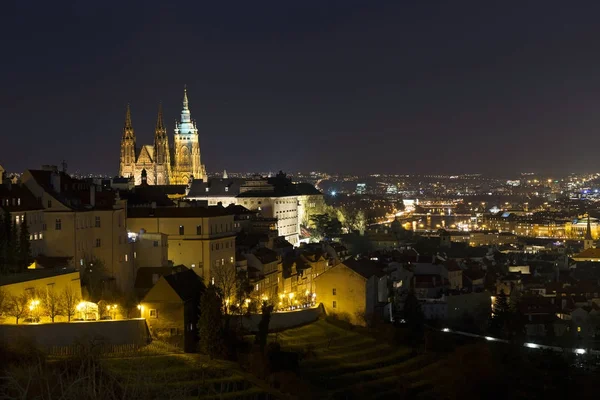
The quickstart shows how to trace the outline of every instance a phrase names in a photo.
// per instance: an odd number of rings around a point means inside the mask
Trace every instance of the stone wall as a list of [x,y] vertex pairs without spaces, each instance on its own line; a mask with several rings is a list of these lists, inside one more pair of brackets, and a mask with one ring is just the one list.
[[0,325],[0,342],[13,342],[19,338],[30,339],[42,349],[58,346],[68,346],[79,343],[84,343],[94,340],[113,345],[138,345],[142,346],[148,343],[150,339],[148,328],[144,319],[131,319],[129,320],[118,320],[64,323],[25,324],[13,325]]
[[[317,307],[286,312],[276,312],[272,314],[269,326],[269,331],[279,331],[295,327],[314,322],[322,315],[324,315],[323,307],[320,303]],[[245,329],[251,332],[256,332],[258,329],[258,325],[261,319],[261,314],[253,314],[249,316],[232,316],[230,323],[232,327],[237,327],[240,323],[240,318]]]

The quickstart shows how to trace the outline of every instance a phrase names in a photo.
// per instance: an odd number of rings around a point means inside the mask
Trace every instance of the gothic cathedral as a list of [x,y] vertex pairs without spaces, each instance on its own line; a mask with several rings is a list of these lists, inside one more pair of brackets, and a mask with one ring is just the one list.
[[176,123],[174,131],[174,146],[170,148],[167,132],[163,122],[162,107],[159,106],[158,115],[153,145],[144,145],[138,150],[131,118],[131,113],[129,105],[127,106],[125,124],[121,144],[120,164],[119,175],[123,177],[134,177],[136,186],[142,184],[142,175],[145,175],[146,183],[152,185],[187,185],[191,180],[196,179],[206,180],[206,172],[204,166],[201,162],[199,138],[196,122],[191,119],[186,89],[184,88],[183,108],[180,121]]

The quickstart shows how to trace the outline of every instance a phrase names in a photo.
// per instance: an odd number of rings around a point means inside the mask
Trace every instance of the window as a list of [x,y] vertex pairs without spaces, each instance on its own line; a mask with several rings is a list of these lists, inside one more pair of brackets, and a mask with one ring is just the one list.
[[52,202],[53,201],[49,200],[47,202],[47,208],[51,208],[52,206]]
[[337,308],[337,302],[335,301],[333,301],[332,306],[332,308]]
[[[33,236],[31,233],[29,236],[29,240],[32,241],[33,240]],[[37,236],[36,234],[36,238],[37,240]]]
[[61,219],[56,219],[55,222],[55,230],[61,230],[62,228]]
[[19,224],[20,222],[20,216],[16,216],[15,219],[16,224]]
[[151,309],[150,308],[149,313],[150,318],[158,318],[157,310],[155,309]]
[[181,225],[179,227],[179,235],[184,235],[184,227],[185,226]]
[[19,197],[17,200],[17,205],[21,206],[19,205],[21,205],[21,200]]
[[336,293],[336,288],[333,288],[332,291],[332,295],[334,295],[335,297]]
[[170,328],[170,335],[173,336],[177,335],[178,333],[178,328]]
[[97,248],[101,247],[101,239],[97,238],[96,241],[95,247]]
[[154,241],[153,244],[154,247],[158,247],[159,246],[159,242],[158,241]]
[[125,254],[125,262],[128,262],[128,254]]
[[42,230],[45,231],[47,230],[47,226],[44,222],[42,225]]
[[219,267],[220,265],[220,260],[216,260],[215,263],[216,267]]
[[96,228],[100,228],[101,227],[101,223],[100,216],[96,216],[95,219],[95,226]]
[[40,240],[43,239],[43,234],[41,231],[39,234],[39,238]]
[[201,225],[197,225],[196,229],[197,233],[195,234],[199,235],[202,235],[202,227]]
[[134,251],[133,256],[134,254],[134,259],[137,258],[137,252]]
[[230,262],[233,263],[234,263],[234,258],[232,255],[230,258]]

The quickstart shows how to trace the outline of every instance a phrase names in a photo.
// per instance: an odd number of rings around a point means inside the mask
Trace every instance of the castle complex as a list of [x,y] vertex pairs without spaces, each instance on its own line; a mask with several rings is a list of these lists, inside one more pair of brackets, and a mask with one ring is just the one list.
[[183,108],[181,114],[181,120],[175,124],[173,148],[169,144],[169,139],[163,122],[162,107],[159,107],[154,139],[154,144],[137,147],[136,140],[131,118],[131,111],[129,105],[127,106],[125,123],[121,144],[119,175],[125,177],[134,177],[135,185],[141,185],[143,178],[148,185],[186,185],[192,180],[206,180],[205,168],[201,161],[198,129],[191,117],[186,89],[184,89]]

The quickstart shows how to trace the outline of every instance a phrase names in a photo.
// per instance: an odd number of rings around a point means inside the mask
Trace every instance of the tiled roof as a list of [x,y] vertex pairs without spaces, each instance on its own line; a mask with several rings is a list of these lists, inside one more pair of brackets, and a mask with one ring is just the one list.
[[199,298],[201,294],[206,288],[201,278],[192,270],[187,270],[178,273],[162,276],[184,302],[197,297]]
[[600,259],[600,248],[589,248],[573,256],[573,258],[587,258]]
[[202,218],[232,215],[231,212],[220,206],[210,206],[206,207],[159,207],[155,208],[149,207],[137,207],[129,209],[127,217],[130,218]]
[[[26,211],[30,211],[43,209],[41,204],[30,191],[26,186],[22,185],[4,184],[0,184],[0,209],[6,210],[10,212]],[[8,204],[5,203],[6,200]]]
[[90,191],[90,187],[97,187],[94,184],[83,180],[73,178],[64,172],[57,172],[60,177],[60,192],[57,192],[52,185],[52,177],[53,171],[49,170],[28,170],[29,174],[33,177],[37,184],[41,186],[43,190],[51,195],[63,204],[72,209],[112,209],[115,201],[115,192],[104,190],[95,192],[95,206],[91,207]]
[[364,259],[357,260],[350,258],[352,259],[345,260],[343,263],[345,266],[351,269],[367,279],[373,276],[381,277],[385,275],[385,273],[381,267],[376,263],[370,260]]
[[278,254],[274,251],[264,247],[263,247],[256,249],[253,253],[256,258],[263,264],[267,264],[275,262],[279,260]]
[[189,270],[184,266],[177,266],[175,267],[143,267],[139,268],[136,274],[136,278],[134,286],[137,289],[148,289],[154,285],[153,278],[156,273],[160,277]]

